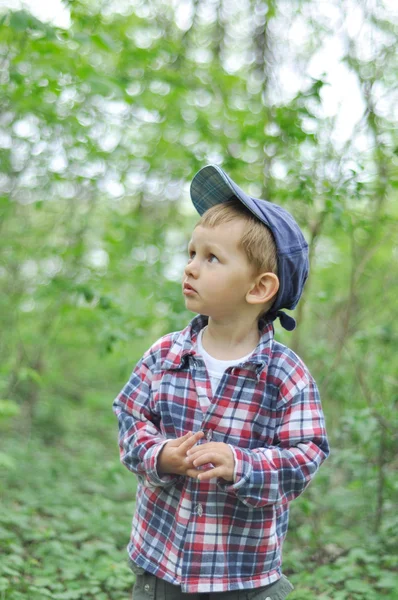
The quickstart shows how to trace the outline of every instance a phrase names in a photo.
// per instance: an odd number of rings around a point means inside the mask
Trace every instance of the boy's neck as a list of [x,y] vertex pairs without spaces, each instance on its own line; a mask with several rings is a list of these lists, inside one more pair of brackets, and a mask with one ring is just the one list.
[[229,322],[217,321],[209,317],[208,325],[203,333],[202,342],[204,349],[214,358],[221,360],[232,360],[240,358],[248,354],[253,351],[259,342],[260,336],[257,319],[248,321]]

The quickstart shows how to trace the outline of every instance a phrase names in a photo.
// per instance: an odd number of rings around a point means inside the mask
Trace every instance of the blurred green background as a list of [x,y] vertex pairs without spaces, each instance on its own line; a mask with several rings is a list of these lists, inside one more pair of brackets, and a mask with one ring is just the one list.
[[397,6],[393,1],[241,0],[113,0],[98,2],[77,0],[63,3],[65,23],[57,24],[37,15],[34,4],[0,7],[0,562],[0,599],[8,600],[53,598],[59,600],[129,598],[132,581],[125,555],[134,503],[135,478],[118,461],[117,424],[110,407],[144,349],[164,333],[182,328],[192,316],[184,310],[179,286],[190,230],[197,219],[189,199],[189,182],[197,170],[211,161],[220,164],[248,192],[288,207],[299,221],[311,247],[311,276],[296,315],[299,325],[293,334],[277,328],[276,337],[300,353],[319,383],[333,452],[309,489],[292,506],[289,535],[284,548],[285,571],[296,587],[291,600],[397,599],[397,464],[398,336],[397,313],[398,249],[398,111]]

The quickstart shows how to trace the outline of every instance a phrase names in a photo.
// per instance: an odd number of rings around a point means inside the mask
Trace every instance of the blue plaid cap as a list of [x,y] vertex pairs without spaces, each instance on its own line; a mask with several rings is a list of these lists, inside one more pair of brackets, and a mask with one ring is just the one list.
[[230,200],[236,197],[265,225],[269,228],[273,235],[277,249],[278,275],[280,285],[277,296],[267,315],[272,321],[279,317],[282,326],[289,331],[293,330],[296,325],[295,319],[285,313],[280,309],[285,308],[291,310],[295,308],[300,298],[309,272],[308,245],[298,225],[290,213],[281,207],[265,200],[249,197],[218,165],[208,165],[201,169],[193,178],[190,189],[192,202],[200,215],[213,206]]

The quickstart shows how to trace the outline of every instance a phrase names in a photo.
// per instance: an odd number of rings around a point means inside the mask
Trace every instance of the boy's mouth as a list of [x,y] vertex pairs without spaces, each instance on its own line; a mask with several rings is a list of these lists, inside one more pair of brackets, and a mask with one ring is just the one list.
[[192,286],[187,283],[184,283],[183,286],[183,293],[187,295],[196,294],[197,292]]

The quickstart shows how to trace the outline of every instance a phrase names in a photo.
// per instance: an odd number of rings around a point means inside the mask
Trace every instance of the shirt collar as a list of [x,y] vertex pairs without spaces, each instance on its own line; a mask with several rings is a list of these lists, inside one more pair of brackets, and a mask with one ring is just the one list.
[[[178,369],[183,366],[187,357],[196,354],[196,345],[198,334],[208,323],[208,317],[201,315],[196,315],[184,330],[179,332],[165,358],[162,363],[162,369]],[[245,363],[255,370],[258,374],[268,365],[274,336],[274,328],[271,320],[260,320],[259,327],[261,336],[258,344],[250,357]]]

